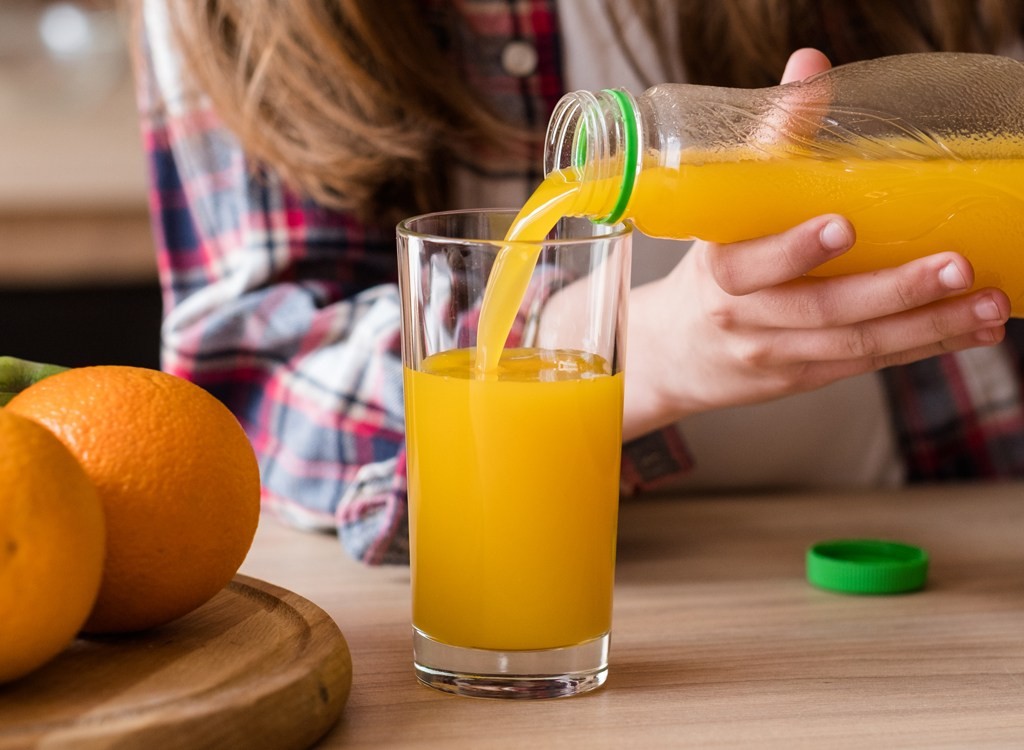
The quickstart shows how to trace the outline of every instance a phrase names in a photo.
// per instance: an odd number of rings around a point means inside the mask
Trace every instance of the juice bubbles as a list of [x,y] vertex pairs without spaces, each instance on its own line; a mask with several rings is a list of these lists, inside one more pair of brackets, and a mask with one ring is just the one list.
[[610,631],[621,440],[623,374],[611,375],[606,361],[580,352],[506,349],[492,378],[475,377],[472,350],[462,349],[432,355],[418,371],[405,369],[410,496],[420,499],[411,508],[413,600],[413,626],[437,641],[476,649],[527,650],[568,647],[597,638]]

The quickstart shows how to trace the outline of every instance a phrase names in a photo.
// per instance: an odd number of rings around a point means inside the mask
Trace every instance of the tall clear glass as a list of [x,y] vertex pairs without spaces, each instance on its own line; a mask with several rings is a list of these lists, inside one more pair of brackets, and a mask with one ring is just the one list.
[[[583,218],[563,218],[543,243],[502,242],[516,212],[483,210],[431,214],[405,220],[398,227],[410,519],[414,669],[421,682],[447,692],[480,697],[533,698],[569,696],[599,687],[607,679],[618,504],[626,324],[631,242],[628,227],[597,225]],[[498,343],[497,367],[475,366],[482,303],[494,263],[504,251],[503,269],[518,262],[530,275],[508,339]]]

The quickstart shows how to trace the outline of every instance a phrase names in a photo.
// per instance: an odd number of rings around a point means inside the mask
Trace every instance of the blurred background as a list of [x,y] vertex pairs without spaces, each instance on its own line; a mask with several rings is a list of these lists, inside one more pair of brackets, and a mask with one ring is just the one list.
[[0,0],[0,354],[70,366],[93,364],[131,364],[158,368],[160,299],[147,206],[147,181],[135,109],[124,19],[116,12],[114,0]]

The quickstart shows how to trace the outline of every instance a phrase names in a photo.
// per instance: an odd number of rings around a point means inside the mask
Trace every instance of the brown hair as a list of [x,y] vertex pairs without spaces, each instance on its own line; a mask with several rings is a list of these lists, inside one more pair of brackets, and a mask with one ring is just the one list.
[[527,158],[527,137],[485,110],[455,65],[443,32],[451,23],[444,10],[427,11],[430,4],[412,0],[169,0],[177,43],[199,88],[209,95],[220,117],[241,141],[250,156],[274,169],[286,182],[325,205],[354,212],[367,222],[393,223],[402,215],[435,207],[447,192],[446,161],[473,161],[481,151],[502,159]]
[[[402,215],[444,207],[447,197],[446,162],[482,163],[482,154],[507,161],[537,159],[537,133],[525,133],[486,110],[455,63],[457,3],[406,0],[167,0],[190,72],[253,159],[274,169],[287,183],[328,206],[352,211],[366,221],[390,224]],[[678,0],[676,22],[684,67],[691,82],[735,86],[759,86],[775,84],[791,51],[801,46],[819,47],[836,63],[894,53],[925,50],[994,51],[1022,31],[1022,12],[1019,0],[765,0]],[[634,0],[630,3],[604,3],[607,13],[636,13],[649,30],[657,53],[666,58],[673,54],[664,35],[663,3],[653,0]]]
[[782,0],[679,0],[678,20],[683,59],[688,79],[696,83],[750,87],[768,86],[777,82],[790,52],[803,46],[821,49],[835,65],[893,54],[928,51],[995,52],[1021,34],[1024,18],[1020,0]]

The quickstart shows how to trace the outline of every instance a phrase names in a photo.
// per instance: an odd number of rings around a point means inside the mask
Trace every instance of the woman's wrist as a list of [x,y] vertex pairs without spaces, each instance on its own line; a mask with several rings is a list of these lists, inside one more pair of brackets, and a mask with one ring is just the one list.
[[623,440],[629,440],[669,425],[698,410],[696,400],[688,397],[684,386],[692,380],[680,368],[678,354],[683,347],[678,338],[692,334],[675,313],[678,309],[669,306],[671,287],[666,277],[633,289],[630,298],[630,318],[627,345],[623,431]]

